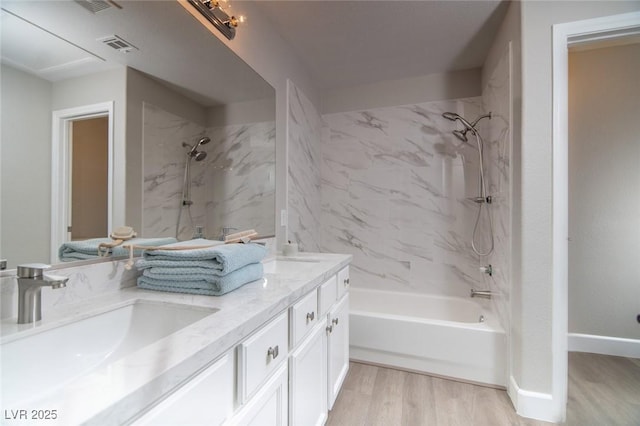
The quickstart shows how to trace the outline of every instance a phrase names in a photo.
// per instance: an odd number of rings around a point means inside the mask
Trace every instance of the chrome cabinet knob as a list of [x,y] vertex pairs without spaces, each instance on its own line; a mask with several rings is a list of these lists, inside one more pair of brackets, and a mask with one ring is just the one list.
[[311,312],[306,314],[307,323],[308,322],[314,321],[315,317],[315,312],[313,311]]
[[332,321],[332,324],[337,326],[339,322],[339,319],[338,318],[334,318]]
[[272,359],[276,359],[279,354],[279,348],[277,344],[275,347],[269,347],[267,354],[267,358],[272,357]]

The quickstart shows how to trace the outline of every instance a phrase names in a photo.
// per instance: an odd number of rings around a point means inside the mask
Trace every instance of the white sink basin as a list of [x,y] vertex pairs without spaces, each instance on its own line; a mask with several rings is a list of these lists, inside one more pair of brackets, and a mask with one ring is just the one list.
[[7,407],[43,397],[77,378],[114,362],[187,326],[217,311],[217,309],[209,309],[176,304],[144,301],[138,300],[102,313],[23,337],[17,336],[0,347],[2,379],[2,406]]

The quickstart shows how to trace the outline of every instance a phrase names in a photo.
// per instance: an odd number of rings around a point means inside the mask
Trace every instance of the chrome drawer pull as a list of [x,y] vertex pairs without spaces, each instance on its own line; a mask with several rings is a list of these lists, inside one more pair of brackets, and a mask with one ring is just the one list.
[[326,329],[327,333],[332,333],[333,330],[333,326],[331,325],[327,326]]
[[337,326],[339,322],[338,318],[334,318],[332,321],[332,324]]
[[279,348],[276,344],[275,349],[274,347],[270,347],[268,350],[267,355],[267,359],[270,355],[273,359],[277,358],[277,357],[279,353]]
[[313,310],[311,313],[307,313],[306,316],[307,322],[314,321],[315,317],[315,313]]
[[343,282],[345,287],[349,286],[350,282],[349,278],[345,278]]

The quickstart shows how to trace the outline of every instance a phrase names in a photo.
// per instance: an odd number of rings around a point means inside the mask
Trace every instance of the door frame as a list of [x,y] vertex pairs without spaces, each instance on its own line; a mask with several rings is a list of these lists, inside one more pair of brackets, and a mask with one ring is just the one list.
[[552,284],[552,340],[553,364],[552,395],[554,418],[565,420],[566,412],[568,381],[568,220],[568,146],[569,142],[568,133],[568,71],[569,47],[598,41],[602,42],[620,37],[640,34],[640,11],[622,14],[553,25],[552,32],[553,53],[552,64],[552,138],[553,208],[552,253],[553,259]]
[[108,117],[108,154],[107,229],[112,229],[113,211],[113,186],[114,118],[114,101],[100,103],[53,111],[52,115],[51,188],[51,244],[50,259],[53,264],[58,262],[58,250],[61,245],[69,240],[68,227],[70,223],[71,207],[71,162],[72,148],[71,139],[72,135],[70,123],[76,120],[101,117]]

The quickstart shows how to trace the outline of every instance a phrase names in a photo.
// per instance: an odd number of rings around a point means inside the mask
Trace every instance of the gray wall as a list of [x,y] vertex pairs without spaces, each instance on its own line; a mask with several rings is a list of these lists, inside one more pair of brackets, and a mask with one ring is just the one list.
[[14,268],[17,264],[38,261],[49,262],[51,207],[50,195],[51,187],[51,118],[52,86],[49,82],[8,66],[1,65],[1,86],[0,90],[2,111],[1,116],[0,175],[0,258],[8,259],[8,268]]
[[514,200],[520,207],[518,212],[514,212],[514,229],[519,229],[519,236],[514,235],[514,251],[520,260],[514,260],[513,294],[515,302],[511,309],[514,320],[512,355],[514,378],[521,388],[539,393],[552,393],[554,372],[552,334],[553,322],[552,273],[553,269],[552,246],[552,207],[552,25],[640,10],[640,2],[635,1],[621,2],[582,2],[578,5],[572,1],[544,2],[522,2],[522,133],[519,156],[520,166],[517,185],[514,181]]
[[569,55],[569,305],[569,332],[635,339],[640,339],[640,328],[635,320],[640,310],[640,275],[637,270],[637,261],[640,255],[640,228],[638,221],[640,210],[640,115],[640,44],[620,46],[576,52]]

